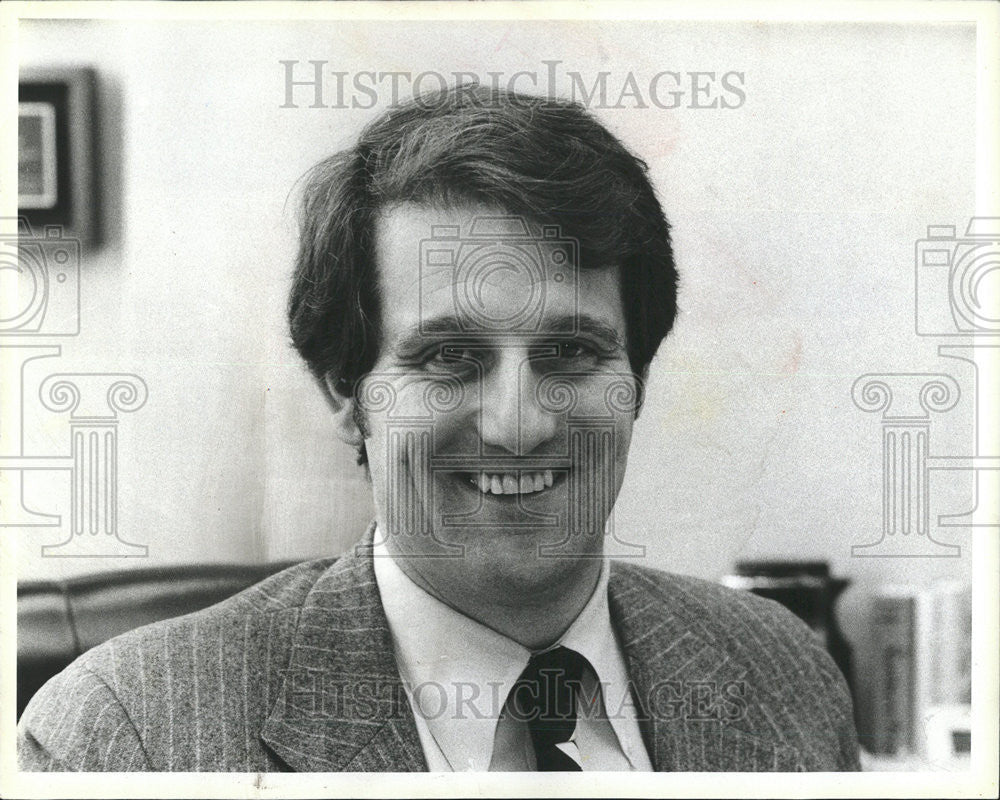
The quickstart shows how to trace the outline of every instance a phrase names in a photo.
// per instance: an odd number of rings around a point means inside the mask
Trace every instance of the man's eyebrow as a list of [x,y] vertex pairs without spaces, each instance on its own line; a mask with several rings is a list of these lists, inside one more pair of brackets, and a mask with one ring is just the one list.
[[[456,316],[446,315],[423,320],[420,324],[403,335],[396,343],[395,350],[402,354],[414,354],[449,337],[455,337],[472,342],[493,338],[498,332],[508,336],[509,331],[469,330]],[[591,314],[567,314],[544,319],[536,331],[525,331],[523,335],[531,337],[557,336],[566,337],[582,334],[599,340],[608,347],[625,349],[625,342],[622,333],[605,321]]]
[[579,333],[603,340],[606,345],[625,349],[625,342],[622,334],[606,321],[586,313],[564,315],[548,320],[544,320],[539,334],[554,334],[567,336]]
[[467,336],[468,334],[456,317],[448,316],[442,316],[420,321],[419,325],[402,335],[395,345],[396,352],[401,354],[408,355],[419,353],[430,345],[441,342],[444,337]]

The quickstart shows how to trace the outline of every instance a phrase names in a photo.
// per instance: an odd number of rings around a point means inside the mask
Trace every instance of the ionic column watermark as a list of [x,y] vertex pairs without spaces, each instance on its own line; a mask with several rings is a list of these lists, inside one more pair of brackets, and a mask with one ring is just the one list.
[[39,394],[42,405],[51,411],[70,413],[70,455],[64,459],[71,472],[71,522],[68,538],[59,544],[42,547],[42,556],[78,556],[101,557],[144,556],[149,552],[145,545],[130,543],[121,537],[118,527],[118,414],[137,411],[145,404],[148,394],[145,383],[137,375],[116,373],[98,374],[51,374],[42,383]]
[[864,374],[856,380],[852,388],[852,399],[857,407],[866,412],[881,412],[882,442],[882,528],[878,539],[867,544],[851,546],[852,556],[885,557],[936,557],[960,555],[960,547],[937,541],[932,534],[929,487],[931,414],[950,411],[962,396],[958,384],[948,374]]

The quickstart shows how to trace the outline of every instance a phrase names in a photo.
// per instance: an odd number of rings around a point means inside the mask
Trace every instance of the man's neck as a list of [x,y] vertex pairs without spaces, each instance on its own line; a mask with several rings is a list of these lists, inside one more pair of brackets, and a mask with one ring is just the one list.
[[451,608],[534,651],[545,649],[556,642],[574,622],[589,601],[599,581],[603,562],[599,557],[585,560],[582,568],[561,581],[549,581],[547,585],[524,591],[523,587],[510,587],[478,584],[472,588],[458,582],[445,588],[434,586],[408,558],[393,558],[403,573],[420,588]]

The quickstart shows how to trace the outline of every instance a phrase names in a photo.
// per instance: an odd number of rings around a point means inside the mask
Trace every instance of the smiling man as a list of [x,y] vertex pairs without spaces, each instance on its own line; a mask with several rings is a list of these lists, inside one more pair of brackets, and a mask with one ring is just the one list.
[[329,402],[340,438],[356,448],[371,481],[377,517],[359,544],[342,557],[298,565],[206,611],[139,629],[88,652],[38,694],[21,719],[21,769],[386,771],[393,770],[856,770],[857,746],[845,681],[810,630],[777,604],[704,582],[606,558],[605,545],[650,362],[675,320],[677,283],[667,223],[641,162],[582,108],[572,103],[462,86],[393,109],[368,126],[355,146],[317,165],[305,189],[300,247],[289,305],[291,336]]
[[[573,264],[577,242],[559,237],[557,226],[532,230],[532,221],[504,214],[504,209],[467,205],[436,208],[409,201],[384,208],[375,225],[375,258],[382,281],[383,312],[379,355],[351,399],[330,394],[349,441],[365,447],[386,550],[412,582],[489,627],[530,647],[545,647],[566,630],[594,590],[600,571],[604,524],[623,476],[636,404],[616,409],[605,397],[616,386],[633,395],[638,378],[631,376],[624,334],[626,323],[616,266],[579,269]],[[607,481],[613,484],[587,530],[571,530],[570,500],[582,510],[594,497],[580,497],[580,489],[597,489]],[[573,446],[582,436],[596,431],[604,437],[585,436],[601,452],[588,459]],[[365,396],[379,390],[392,393],[393,402],[368,411]],[[589,431],[573,424],[580,417],[602,422]],[[572,393],[573,409],[561,408],[559,392]],[[428,233],[443,231],[455,238],[428,238]],[[367,438],[354,422],[359,411]],[[424,263],[416,261],[422,239]]]

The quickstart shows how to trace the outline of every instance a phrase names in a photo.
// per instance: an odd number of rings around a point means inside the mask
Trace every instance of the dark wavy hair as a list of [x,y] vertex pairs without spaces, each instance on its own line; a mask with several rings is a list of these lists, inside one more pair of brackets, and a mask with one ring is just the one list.
[[677,277],[667,221],[646,174],[648,167],[578,103],[467,84],[420,96],[381,115],[364,129],[356,145],[319,162],[308,174],[302,198],[299,249],[287,308],[292,342],[326,393],[328,376],[339,395],[350,397],[357,381],[373,368],[380,348],[380,298],[374,242],[375,216],[389,203],[412,202],[447,206],[473,202],[490,205],[541,224],[559,225],[562,235],[578,239],[581,266],[618,265],[627,328],[626,341],[632,372],[642,377],[676,316]]

